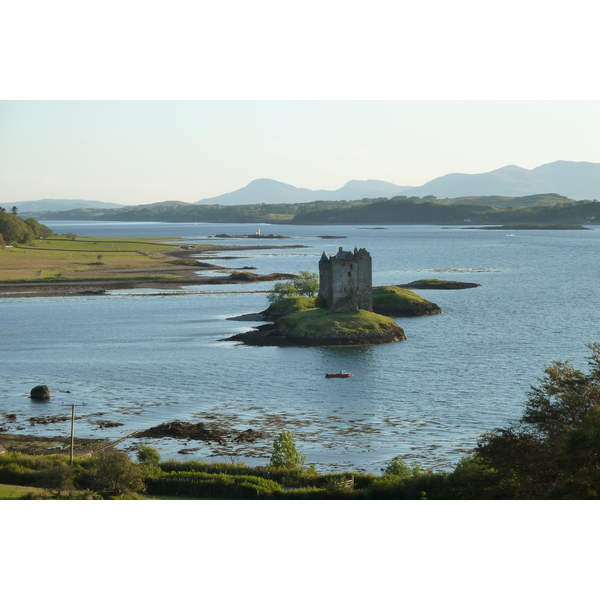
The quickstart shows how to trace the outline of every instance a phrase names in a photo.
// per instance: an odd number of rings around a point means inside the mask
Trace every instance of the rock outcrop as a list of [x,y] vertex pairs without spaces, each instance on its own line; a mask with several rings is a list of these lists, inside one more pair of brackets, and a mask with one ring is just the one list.
[[31,389],[30,394],[30,398],[34,400],[50,400],[50,390],[47,385],[38,385]]

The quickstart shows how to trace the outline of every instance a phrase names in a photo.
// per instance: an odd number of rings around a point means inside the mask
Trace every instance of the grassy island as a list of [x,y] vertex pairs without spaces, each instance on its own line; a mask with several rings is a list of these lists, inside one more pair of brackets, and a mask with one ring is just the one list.
[[376,313],[363,310],[357,310],[339,313],[332,313],[324,309],[312,309],[294,313],[282,318],[277,321],[277,331],[291,340],[318,345],[355,345],[383,343],[406,340],[405,332],[390,318]]
[[[409,316],[422,316],[442,313],[442,308],[412,291],[399,286],[381,286],[373,288],[373,312],[380,315],[404,317]],[[311,309],[318,308],[318,301],[316,297],[294,296],[289,296],[271,304],[262,314],[266,317],[274,320],[290,314]],[[449,282],[444,282],[440,280],[428,280],[440,282],[439,288],[447,287]],[[439,286],[431,285],[430,289],[434,289]],[[470,286],[477,284],[460,284]]]
[[383,286],[373,288],[373,310],[381,315],[396,316],[420,316],[438,314],[442,313],[441,309],[438,305],[431,302],[410,290],[394,286]]
[[350,306],[331,309],[320,308],[318,296],[287,296],[272,302],[269,307],[257,316],[276,323],[257,327],[253,330],[232,336],[226,341],[240,341],[250,345],[309,346],[358,345],[379,344],[406,340],[404,330],[390,317],[407,317],[439,314],[443,312],[438,305],[428,301],[410,290],[395,286],[381,286],[373,288],[373,311],[355,309]]

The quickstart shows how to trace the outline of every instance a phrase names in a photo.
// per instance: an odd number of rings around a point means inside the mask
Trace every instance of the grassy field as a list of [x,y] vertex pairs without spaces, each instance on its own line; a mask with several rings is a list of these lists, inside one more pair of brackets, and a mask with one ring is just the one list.
[[[141,238],[130,239],[122,238],[70,238],[66,236],[50,236],[49,238],[35,241],[28,245],[19,245],[0,250],[0,282],[7,283],[42,282],[131,278],[131,274],[117,271],[154,269],[175,264],[174,260],[163,253],[178,249],[178,245]],[[154,278],[169,278],[174,276],[166,274],[149,275]],[[136,278],[145,277],[138,274]],[[201,249],[205,246],[195,246]]]
[[4,484],[0,484],[0,500],[18,500],[30,495],[33,494],[40,497],[46,497],[50,495],[46,490],[42,488]]

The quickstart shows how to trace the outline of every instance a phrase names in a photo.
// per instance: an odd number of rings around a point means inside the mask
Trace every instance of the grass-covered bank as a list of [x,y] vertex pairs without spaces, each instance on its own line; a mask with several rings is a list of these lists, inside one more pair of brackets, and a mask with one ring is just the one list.
[[[176,245],[149,239],[103,238],[80,238],[72,235],[58,236],[52,235],[47,238],[32,240],[25,244],[16,244],[1,250],[2,261],[0,271],[0,283],[27,283],[61,281],[101,281],[105,279],[152,277],[159,278],[174,277],[168,273],[159,273],[156,269],[181,265],[182,263],[165,254],[179,249]],[[208,246],[198,247],[198,251],[212,247]]]
[[395,286],[381,286],[373,288],[373,302],[373,308],[374,312],[384,315],[400,317],[411,316],[420,316],[438,314],[442,313],[442,309],[438,305],[427,300],[418,294],[408,289],[402,288]]

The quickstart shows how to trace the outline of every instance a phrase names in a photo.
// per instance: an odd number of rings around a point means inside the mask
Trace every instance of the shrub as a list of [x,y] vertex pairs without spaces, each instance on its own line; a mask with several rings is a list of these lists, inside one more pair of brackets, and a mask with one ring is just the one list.
[[282,487],[276,482],[259,477],[242,475],[236,476],[226,474],[182,471],[168,473],[161,477],[149,479],[147,483],[149,493],[169,495],[176,495],[200,498],[229,499],[254,499],[264,496],[270,496],[273,492],[282,491]]
[[273,451],[271,456],[269,466],[290,469],[303,469],[305,465],[305,461],[306,457],[297,450],[294,440],[293,433],[284,429],[273,443]]
[[118,495],[129,493],[144,492],[145,486],[142,477],[140,466],[132,462],[130,458],[124,453],[112,450],[104,453],[99,456],[93,472],[94,483],[97,490],[104,490],[113,492]]
[[139,463],[150,466],[155,466],[159,464],[160,460],[160,454],[157,449],[151,446],[143,444],[140,444],[137,449],[136,456]]
[[271,305],[285,298],[293,296],[305,296],[312,299],[319,292],[319,275],[308,271],[300,271],[299,276],[295,278],[293,282],[281,282],[275,283],[272,292],[266,296]]

